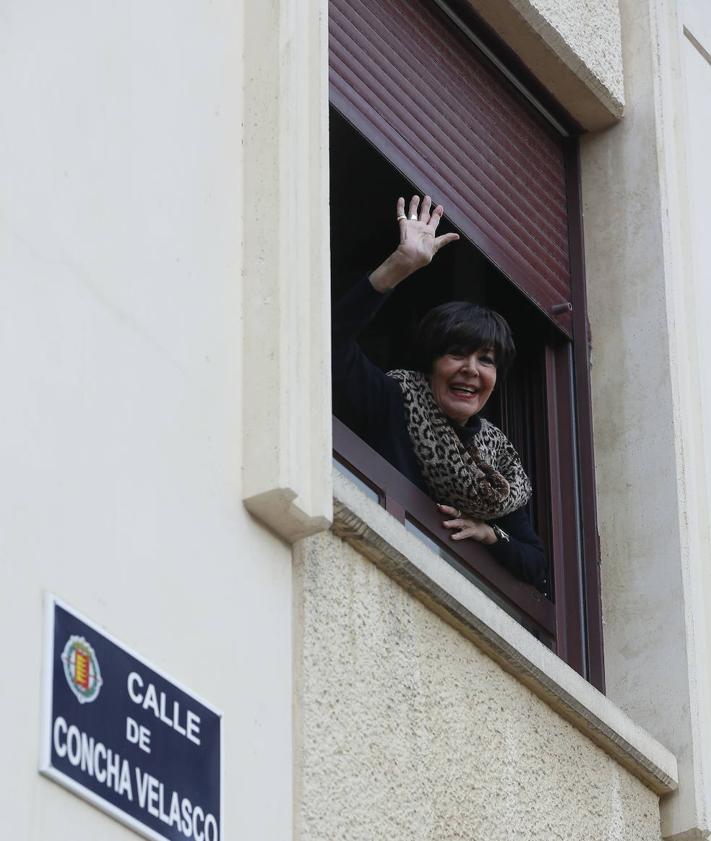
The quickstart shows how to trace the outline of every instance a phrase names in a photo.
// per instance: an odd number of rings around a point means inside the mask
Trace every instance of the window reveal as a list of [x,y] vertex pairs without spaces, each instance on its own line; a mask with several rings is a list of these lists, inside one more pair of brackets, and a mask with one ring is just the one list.
[[[449,221],[469,240],[444,250],[430,267],[420,271],[397,291],[363,341],[369,355],[384,368],[408,367],[407,348],[412,329],[423,313],[443,300],[466,299],[492,307],[510,320],[518,346],[518,361],[504,387],[498,389],[484,413],[509,436],[520,453],[536,488],[531,512],[551,562],[550,610],[544,614],[523,596],[520,584],[488,562],[483,547],[465,547],[465,566],[518,611],[526,601],[523,623],[555,648],[559,655],[601,689],[603,685],[592,458],[590,443],[586,337],[575,141],[558,137],[481,57],[466,38],[430,5],[410,3],[405,17],[401,0],[332,1],[331,8],[332,188],[332,241],[334,298],[356,277],[374,267],[390,249],[397,232],[391,219],[395,196],[427,191],[444,204]],[[372,482],[387,509],[404,521],[410,520],[442,546],[452,547],[421,499],[390,477],[386,486]],[[337,458],[368,482],[375,460],[338,425],[335,436]],[[426,98],[426,132],[418,122],[417,102],[405,108],[404,99],[413,91]],[[455,69],[459,114],[444,87],[442,68]],[[436,69],[423,81],[423,68],[399,60],[408,47]],[[352,203],[353,195],[366,190],[370,226],[364,226]],[[385,31],[397,47],[388,54],[398,67],[385,65]],[[353,253],[369,253],[369,264],[358,265]],[[452,153],[451,137],[457,137],[457,154]],[[433,142],[447,134],[448,144]]]

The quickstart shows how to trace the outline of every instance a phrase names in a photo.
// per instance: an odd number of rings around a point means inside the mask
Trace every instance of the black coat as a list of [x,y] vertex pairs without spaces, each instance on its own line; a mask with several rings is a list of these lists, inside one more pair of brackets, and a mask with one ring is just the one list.
[[[375,291],[365,276],[347,292],[333,308],[332,360],[334,413],[357,434],[407,478],[427,494],[427,488],[412,446],[406,423],[403,394],[397,382],[386,375],[365,356],[355,339],[380,308],[388,296]],[[498,525],[511,536],[509,542],[501,540],[485,547],[493,557],[518,578],[545,591],[546,568],[542,544],[532,527],[526,509],[522,508],[491,522]],[[475,415],[465,427],[453,427],[466,446],[480,426],[480,419]]]

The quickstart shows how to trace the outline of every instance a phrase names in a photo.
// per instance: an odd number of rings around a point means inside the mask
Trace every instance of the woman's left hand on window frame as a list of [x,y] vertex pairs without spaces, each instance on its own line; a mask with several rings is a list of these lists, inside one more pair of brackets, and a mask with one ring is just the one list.
[[497,538],[491,526],[483,521],[463,517],[456,508],[438,503],[437,506],[441,514],[451,515],[451,519],[443,520],[443,527],[452,530],[451,539],[456,540],[473,539],[486,545],[490,545],[497,542]]

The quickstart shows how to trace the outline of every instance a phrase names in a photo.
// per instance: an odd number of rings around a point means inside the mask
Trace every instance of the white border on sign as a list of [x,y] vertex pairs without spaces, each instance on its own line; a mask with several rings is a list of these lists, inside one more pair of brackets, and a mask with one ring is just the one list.
[[54,631],[54,607],[59,606],[160,676],[191,697],[220,718],[220,790],[219,841],[224,841],[225,837],[223,818],[224,808],[224,746],[223,713],[134,651],[50,592],[44,592],[44,646],[42,670],[41,733],[39,772],[58,783],[94,806],[151,841],[172,841],[167,836],[160,834],[66,775],[51,765],[51,735],[52,729],[51,714],[52,710]]

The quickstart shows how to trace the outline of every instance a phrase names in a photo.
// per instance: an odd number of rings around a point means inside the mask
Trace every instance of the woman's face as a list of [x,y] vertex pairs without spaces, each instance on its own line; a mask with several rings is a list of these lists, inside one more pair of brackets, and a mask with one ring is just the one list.
[[434,360],[430,381],[433,394],[440,409],[448,418],[459,425],[463,425],[483,408],[493,391],[496,381],[496,362],[493,348],[481,348],[471,353],[463,355],[447,354]]

